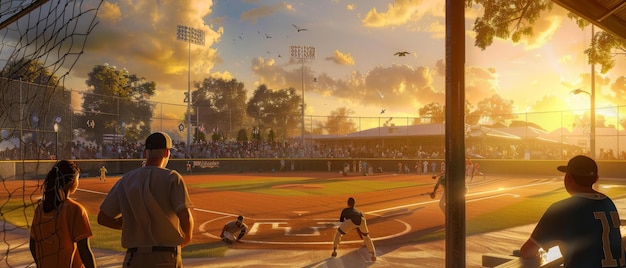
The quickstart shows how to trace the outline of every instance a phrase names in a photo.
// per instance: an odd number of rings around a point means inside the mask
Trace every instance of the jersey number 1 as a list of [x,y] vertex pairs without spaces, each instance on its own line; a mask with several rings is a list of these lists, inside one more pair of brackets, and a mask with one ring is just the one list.
[[[603,245],[604,258],[602,261],[602,267],[616,267],[617,263],[612,254],[610,242],[609,235],[611,228],[620,228],[620,221],[618,213],[615,211],[610,212],[611,219],[610,223],[605,212],[594,212],[595,218],[601,222],[603,229],[603,233],[602,237]],[[626,263],[626,259],[624,251],[626,249],[624,244],[622,242],[621,254],[619,262],[622,266]]]

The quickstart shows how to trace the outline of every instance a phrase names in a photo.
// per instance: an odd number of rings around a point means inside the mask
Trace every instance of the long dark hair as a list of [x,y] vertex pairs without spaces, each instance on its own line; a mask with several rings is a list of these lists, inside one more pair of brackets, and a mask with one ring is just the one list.
[[47,175],[44,181],[44,189],[43,200],[42,198],[44,212],[49,212],[56,209],[66,197],[65,186],[69,183],[75,181],[76,175],[80,173],[80,170],[75,162],[66,160],[61,160],[54,165]]

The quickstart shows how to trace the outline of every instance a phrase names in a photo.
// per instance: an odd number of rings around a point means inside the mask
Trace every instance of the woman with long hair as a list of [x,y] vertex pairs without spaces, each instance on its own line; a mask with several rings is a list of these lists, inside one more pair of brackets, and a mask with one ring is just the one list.
[[30,250],[37,267],[95,267],[95,259],[89,243],[92,235],[86,209],[76,201],[69,197],[78,189],[80,170],[74,161],[61,160],[54,165],[45,178],[43,186],[43,196],[35,210],[30,232]]

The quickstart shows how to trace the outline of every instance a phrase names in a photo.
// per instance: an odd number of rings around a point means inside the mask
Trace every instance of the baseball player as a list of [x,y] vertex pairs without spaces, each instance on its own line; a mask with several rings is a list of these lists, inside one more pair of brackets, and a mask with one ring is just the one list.
[[565,173],[563,179],[564,187],[570,197],[551,204],[542,216],[528,239],[520,248],[520,256],[527,260],[538,260],[538,252],[540,248],[546,249],[558,245],[563,258],[563,267],[626,267],[626,259],[624,249],[624,243],[620,229],[620,217],[615,204],[608,196],[595,190],[593,186],[599,179],[597,163],[593,159],[583,155],[579,155],[570,159],[567,166],[558,166],[557,170]]
[[473,179],[474,173],[474,168],[475,166],[471,159],[469,157],[465,159],[467,160],[466,161],[465,163],[466,167],[465,177],[466,181],[469,177],[470,181],[470,183]]
[[436,192],[440,185],[441,185],[443,189],[441,197],[439,202],[439,206],[442,212],[445,214],[445,209],[446,205],[445,200],[446,177],[446,175],[445,171],[438,174],[439,175],[432,176],[432,179],[437,179],[437,183],[435,185],[433,190],[430,195],[431,199],[434,199],[436,196]]
[[108,171],[103,164],[99,170],[100,174],[100,180],[106,182],[106,174]]
[[192,174],[192,163],[191,161],[187,161],[186,166],[186,170],[188,174]]
[[220,235],[223,241],[231,245],[234,241],[242,243],[241,238],[246,234],[248,227],[244,222],[243,224],[244,216],[238,216],[236,221],[230,221],[224,226]]
[[334,239],[332,257],[338,256],[336,250],[340,242],[342,236],[348,232],[352,230],[356,229],[360,237],[363,238],[365,245],[370,253],[372,254],[371,258],[372,262],[376,260],[375,248],[371,239],[369,236],[369,231],[367,225],[366,220],[362,212],[355,208],[355,199],[351,197],[347,200],[348,207],[342,210],[341,214],[339,219],[341,223],[336,232]]
[[[481,171],[481,168],[479,163],[476,163],[474,164],[473,173],[476,174],[483,176],[483,180],[484,179],[486,178],[485,174]],[[470,178],[470,182],[472,181]],[[472,177],[473,179],[473,176]]]

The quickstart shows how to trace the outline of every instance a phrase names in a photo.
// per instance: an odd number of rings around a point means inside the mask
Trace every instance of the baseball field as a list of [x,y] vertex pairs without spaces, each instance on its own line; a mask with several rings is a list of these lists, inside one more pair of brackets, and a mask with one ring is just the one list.
[[[306,173],[288,171],[272,173],[246,173],[201,175],[183,174],[194,205],[193,215],[195,219],[194,237],[191,244],[183,249],[183,258],[219,258],[224,256],[229,249],[276,249],[327,250],[331,252],[332,242],[341,209],[345,208],[347,197],[356,198],[356,207],[365,212],[371,235],[376,246],[414,244],[443,239],[445,234],[444,215],[439,206],[440,189],[434,200],[429,195],[436,181],[427,175],[380,173],[367,176],[352,174],[344,175],[334,172],[318,172]],[[467,180],[468,192],[465,196],[467,236],[535,223],[550,203],[567,197],[561,177],[549,176],[536,177],[487,175],[474,177],[472,181]],[[120,243],[120,232],[97,225],[96,217],[103,198],[119,177],[109,176],[104,183],[97,178],[81,178],[79,190],[72,196],[87,208],[94,234],[91,242],[93,248],[123,252]],[[41,196],[39,188],[42,180],[4,181],[5,191],[0,191],[0,199],[9,201],[2,206],[4,220],[16,226],[27,229],[32,219],[33,202]],[[220,230],[226,222],[234,219],[239,215],[243,215],[250,232],[242,239],[244,243],[226,244],[219,239]],[[604,182],[602,178],[598,189],[615,199],[626,198],[626,183]],[[343,237],[340,250],[356,249],[364,245],[356,233],[349,233]],[[22,197],[15,196],[21,192]]]

